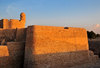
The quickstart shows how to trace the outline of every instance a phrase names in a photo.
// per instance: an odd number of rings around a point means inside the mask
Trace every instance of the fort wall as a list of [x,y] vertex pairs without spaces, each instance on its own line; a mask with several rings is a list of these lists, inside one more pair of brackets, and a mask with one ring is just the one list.
[[23,68],[24,60],[24,55],[25,49],[24,51],[25,46],[26,34],[26,29],[24,28],[19,29],[21,28],[17,29],[0,29],[0,45],[3,40],[6,40],[3,42],[7,44],[1,45],[0,46],[0,68]]
[[3,19],[3,27],[2,25],[3,29],[12,29],[21,28],[25,28],[25,23],[16,19],[12,19],[8,20],[9,19]]
[[20,16],[20,20],[14,19],[9,19],[11,20],[6,19],[2,19],[0,22],[0,28],[5,29],[12,29],[21,28],[25,28],[25,25],[26,17],[25,13],[21,13]]
[[0,20],[0,68],[23,68],[24,60],[24,55],[25,49],[24,51],[25,47],[26,33],[25,22],[26,20],[25,13],[21,13],[20,16],[20,20],[14,19],[9,19],[11,20],[5,19]]
[[27,29],[25,51],[25,55],[24,68],[41,68],[39,67],[44,68],[66,68],[64,67],[75,65],[75,64],[87,62],[89,58],[89,54],[88,50],[89,50],[88,46],[87,33],[85,29],[81,28],[73,28],[69,27],[69,28],[60,27],[44,26],[40,26],[34,25],[36,26],[29,26]]
[[93,52],[91,51],[89,51],[87,35],[87,31],[85,29],[81,28],[64,27],[46,26],[40,26],[38,25],[30,26],[27,28],[25,28],[25,25],[26,17],[25,13],[21,13],[20,16],[20,20],[14,19],[9,19],[11,20],[5,19],[0,20],[0,68],[64,68],[79,64],[87,62],[93,59],[94,59],[94,57],[98,58],[98,56],[94,56]]
[[21,41],[19,42],[24,41],[25,43],[26,37],[26,28],[20,28],[16,29],[0,29],[0,41],[1,43],[3,39],[4,40],[7,42],[14,41],[18,41],[16,42]]
[[100,58],[100,40],[98,39],[94,39],[96,40],[89,40],[89,49],[93,51],[95,55],[99,55]]
[[0,20],[0,28],[3,28],[3,20]]
[[1,29],[0,32],[0,42],[3,42],[1,41],[5,39],[7,41],[14,41],[14,40],[16,37],[15,38],[16,34],[15,35],[16,31],[15,29],[4,29],[6,30]]
[[[9,56],[9,52],[8,52],[8,49],[7,46],[0,46],[0,57],[4,57],[5,56],[6,57],[6,56]],[[1,60],[0,60],[1,61]],[[1,62],[0,62],[1,63]]]
[[27,28],[20,28],[16,29],[16,40],[17,42],[21,42],[22,41],[23,42],[24,41],[25,43],[26,39],[26,32]]
[[23,60],[24,54],[24,49],[25,45],[24,47],[25,44],[21,42],[8,42],[7,45],[3,46],[5,45],[1,45],[0,48],[0,68],[23,68],[23,66],[24,58]]

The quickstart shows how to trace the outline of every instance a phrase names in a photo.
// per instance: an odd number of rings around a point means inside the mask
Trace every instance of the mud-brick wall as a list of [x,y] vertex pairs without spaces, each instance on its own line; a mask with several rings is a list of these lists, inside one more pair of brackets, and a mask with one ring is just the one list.
[[11,26],[10,24],[11,28],[10,29],[23,28],[25,28],[25,22],[20,22],[20,21],[16,19],[12,19],[10,20]]
[[4,38],[6,41],[13,41],[16,37],[16,30],[14,29],[1,29],[0,32],[0,40],[1,42]]
[[10,41],[21,41],[19,42],[27,40],[26,39],[26,28],[20,28],[18,29],[1,29],[0,32],[0,43],[4,38],[7,42]]
[[0,20],[0,28],[3,28],[3,20]]
[[12,19],[8,20],[9,19],[3,19],[3,23],[2,21],[3,25],[3,29],[12,29],[21,28],[25,28],[25,21],[22,22],[16,19]]
[[89,40],[89,49],[93,51],[95,55],[99,55],[100,58],[100,40]]
[[24,43],[18,42],[8,42],[6,46],[0,46],[0,68],[23,68],[24,56]]
[[26,41],[26,32],[27,28],[18,28],[20,29],[16,29],[16,41],[21,42],[21,41],[24,42]]
[[37,26],[32,26],[28,27],[27,32],[26,40],[25,51],[25,59],[24,68],[65,68],[69,66],[70,66],[84,62],[86,62],[88,59],[88,46],[87,33],[85,29],[81,28],[72,28],[70,27],[67,29],[63,27],[59,27],[45,26],[39,26],[35,25]]
[[10,20],[6,19],[3,19],[3,29],[7,29],[12,27],[11,26]]

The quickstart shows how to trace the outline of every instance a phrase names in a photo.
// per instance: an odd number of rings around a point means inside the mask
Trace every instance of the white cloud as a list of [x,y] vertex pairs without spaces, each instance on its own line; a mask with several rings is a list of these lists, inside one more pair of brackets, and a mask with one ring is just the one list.
[[6,9],[7,16],[9,16],[8,20],[9,19],[14,18],[16,19],[17,18],[18,20],[19,16],[20,12],[21,14],[21,9],[18,7],[16,3],[11,3],[13,4],[8,5]]
[[100,27],[100,24],[96,24],[95,28],[96,26],[97,28]]
[[90,25],[85,28],[90,31],[94,31],[95,33],[99,33],[100,35],[100,24],[92,24],[94,25]]

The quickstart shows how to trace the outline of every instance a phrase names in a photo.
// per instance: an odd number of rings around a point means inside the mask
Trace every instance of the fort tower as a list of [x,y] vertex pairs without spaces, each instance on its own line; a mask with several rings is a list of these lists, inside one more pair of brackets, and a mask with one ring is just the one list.
[[25,25],[26,17],[25,13],[22,12],[20,15],[20,20],[14,19],[9,19],[11,20],[5,19],[0,20],[0,28],[3,29],[12,29],[21,28],[25,28]]

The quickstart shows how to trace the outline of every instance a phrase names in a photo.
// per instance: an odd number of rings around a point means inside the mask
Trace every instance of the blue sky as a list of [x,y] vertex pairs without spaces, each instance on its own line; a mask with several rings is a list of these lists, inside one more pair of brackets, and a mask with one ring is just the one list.
[[0,19],[6,18],[9,19],[17,19],[21,18],[19,16],[21,12],[25,12],[26,14],[26,26],[31,25],[43,25],[56,26],[60,26],[77,27],[83,27],[87,29],[88,30],[92,30],[96,32],[96,33],[100,33],[100,0],[0,0]]

